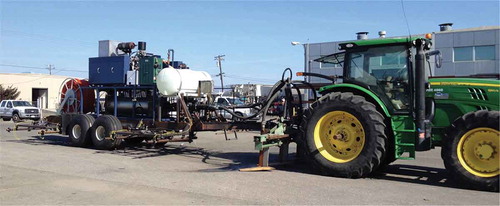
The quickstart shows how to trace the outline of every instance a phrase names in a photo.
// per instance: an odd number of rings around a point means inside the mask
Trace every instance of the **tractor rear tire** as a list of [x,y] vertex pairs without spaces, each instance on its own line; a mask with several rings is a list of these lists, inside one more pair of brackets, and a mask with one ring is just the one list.
[[90,115],[84,114],[80,114],[82,115],[77,115],[72,118],[69,124],[68,129],[68,135],[73,145],[79,147],[85,147],[90,145],[91,141],[90,129],[95,121],[94,117]]
[[91,131],[91,138],[94,145],[97,149],[106,150],[110,150],[114,149],[120,145],[122,140],[120,139],[110,139],[112,131],[116,131],[122,129],[121,123],[115,116],[109,115],[104,115],[97,118],[92,126]]
[[305,112],[301,128],[303,136],[303,140],[306,156],[311,160],[313,167],[320,171],[324,175],[352,178],[356,178],[363,177],[371,173],[379,166],[386,150],[387,138],[384,131],[385,131],[384,117],[377,110],[375,105],[365,100],[365,98],[351,93],[340,93],[336,92],[325,95],[313,104],[310,109]]
[[499,191],[499,166],[500,162],[499,155],[500,149],[499,140],[500,136],[499,127],[499,111],[492,111],[481,110],[474,112],[470,112],[455,120],[448,130],[446,135],[443,139],[443,144],[441,154],[445,166],[452,177],[464,185],[478,190]]

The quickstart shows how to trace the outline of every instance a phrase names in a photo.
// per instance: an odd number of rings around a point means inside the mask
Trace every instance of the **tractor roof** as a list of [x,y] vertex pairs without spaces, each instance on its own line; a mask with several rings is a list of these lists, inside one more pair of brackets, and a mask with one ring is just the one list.
[[407,37],[387,38],[370,39],[362,40],[358,40],[354,41],[346,42],[340,44],[339,43],[340,49],[344,50],[347,48],[351,48],[361,46],[374,46],[379,45],[394,44],[398,44],[411,42],[422,37],[418,36],[416,37]]

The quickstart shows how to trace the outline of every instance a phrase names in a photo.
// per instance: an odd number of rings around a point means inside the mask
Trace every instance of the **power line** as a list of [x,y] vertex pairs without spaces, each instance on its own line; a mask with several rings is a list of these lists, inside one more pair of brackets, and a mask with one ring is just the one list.
[[[27,83],[31,83],[31,82],[46,78],[50,77],[50,75],[46,76],[38,78],[31,80],[19,82],[11,83],[8,85],[13,85]],[[56,74],[61,72],[63,71],[58,71],[53,74]]]
[[[0,66],[4,66],[11,67],[21,68],[36,69],[49,70],[49,74],[52,70],[56,70],[54,66],[55,65],[49,65],[46,67],[41,67],[27,66],[23,65],[5,64],[0,64]],[[87,71],[75,69],[67,68],[56,69],[58,70],[61,71],[66,71],[77,72],[86,73]]]
[[28,66],[16,65],[4,64],[0,64],[0,66],[16,67],[20,68],[24,68],[37,69],[45,69],[47,68],[38,67]]

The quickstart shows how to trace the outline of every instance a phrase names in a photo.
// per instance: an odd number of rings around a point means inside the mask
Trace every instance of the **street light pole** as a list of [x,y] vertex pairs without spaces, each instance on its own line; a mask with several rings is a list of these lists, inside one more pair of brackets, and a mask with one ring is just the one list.
[[[310,49],[309,45],[311,44],[307,43],[303,44],[299,42],[294,42],[296,41],[290,43],[293,45],[291,46],[302,45],[304,49],[304,65],[305,71],[303,72],[311,72],[310,66],[309,51]],[[310,76],[304,76],[304,81],[309,82],[310,82]],[[309,92],[308,92],[306,93],[305,94],[307,99],[309,99]]]

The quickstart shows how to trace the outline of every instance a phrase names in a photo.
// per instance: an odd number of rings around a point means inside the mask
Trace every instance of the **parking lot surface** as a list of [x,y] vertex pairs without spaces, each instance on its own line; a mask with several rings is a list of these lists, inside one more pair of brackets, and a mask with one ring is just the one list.
[[[6,132],[6,128],[15,126],[12,122],[0,122],[0,205],[19,204],[179,204],[286,204],[303,205],[320,204],[324,205],[341,204],[409,204],[486,205],[500,205],[499,193],[470,190],[449,180],[440,157],[440,148],[417,154],[417,160],[399,160],[390,165],[385,173],[362,179],[347,179],[322,176],[311,171],[306,163],[294,162],[275,166],[276,170],[268,172],[239,172],[238,169],[256,166],[258,159],[258,152],[254,150],[252,137],[255,133],[239,133],[237,141],[233,135],[229,141],[225,140],[223,133],[208,132],[198,133],[199,138],[192,143],[170,143],[161,148],[152,148],[146,145],[128,146],[112,151],[106,151],[71,146],[69,140],[63,135],[47,135],[43,138],[38,135],[36,131],[22,131]],[[273,148],[271,158],[271,162],[277,162],[277,148]],[[293,158],[295,149],[291,148],[290,158]]]

